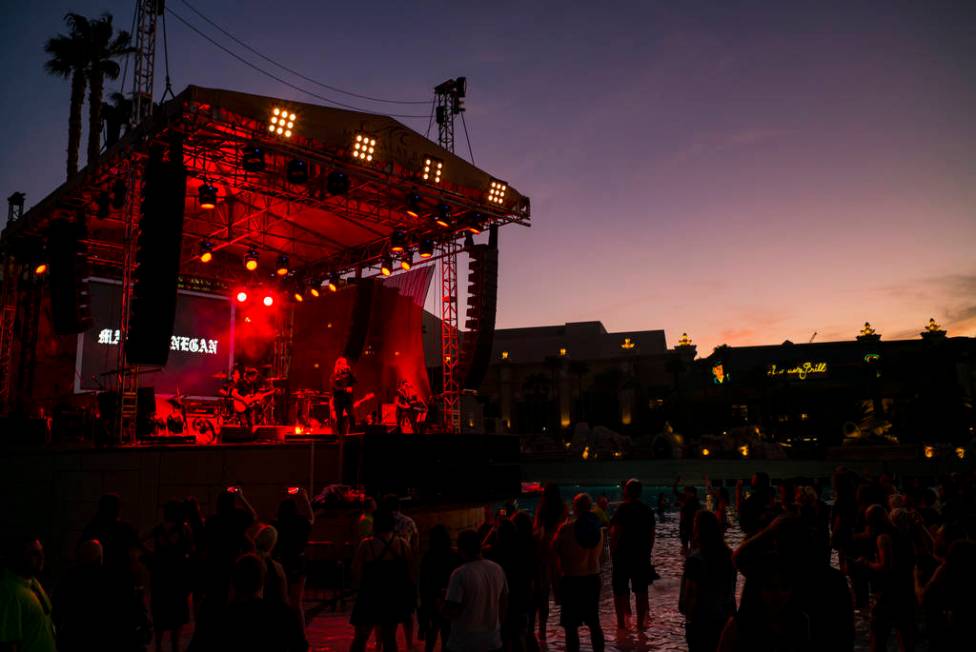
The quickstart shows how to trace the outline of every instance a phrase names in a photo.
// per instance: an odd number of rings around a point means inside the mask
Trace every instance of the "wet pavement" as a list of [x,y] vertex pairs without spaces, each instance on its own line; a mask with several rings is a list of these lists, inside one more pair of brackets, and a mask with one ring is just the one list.
[[[658,572],[663,578],[652,585],[650,596],[651,610],[650,626],[643,634],[617,631],[611,592],[609,564],[605,564],[603,571],[603,589],[601,595],[601,621],[606,637],[606,650],[624,652],[684,652],[687,648],[684,638],[684,617],[677,611],[678,596],[683,562],[677,528],[677,514],[669,515],[663,522],[659,520],[653,560]],[[345,611],[337,613],[323,613],[310,620],[308,633],[312,651],[347,651],[352,638],[352,629],[348,624],[348,610],[350,603]],[[552,652],[564,652],[566,639],[558,625],[559,607],[552,604],[549,620],[548,644],[542,649]],[[855,649],[860,651],[868,650],[866,613],[857,615],[856,622],[858,637]],[[734,527],[727,533],[727,541],[733,547],[741,541],[742,536],[738,528]],[[590,650],[588,631],[584,627],[580,631],[583,650]],[[401,650],[405,650],[402,629],[399,633]],[[895,650],[894,633],[888,649]],[[416,643],[414,649],[423,651],[423,643]],[[924,644],[915,649],[921,652],[928,648]],[[737,586],[741,592],[742,576]],[[371,641],[370,650],[375,649]]]

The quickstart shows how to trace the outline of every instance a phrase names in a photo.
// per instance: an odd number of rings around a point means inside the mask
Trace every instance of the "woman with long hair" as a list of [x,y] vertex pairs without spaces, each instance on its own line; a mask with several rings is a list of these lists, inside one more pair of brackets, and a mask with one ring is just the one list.
[[679,602],[679,611],[686,616],[686,636],[689,652],[711,652],[716,649],[724,626],[735,611],[736,570],[732,560],[732,552],[724,540],[721,523],[713,512],[702,510],[695,515],[693,524],[692,551],[685,560]]
[[[551,548],[552,541],[559,528],[567,519],[568,511],[560,493],[559,486],[553,483],[546,483],[542,497],[537,507],[534,525],[539,554],[536,600],[530,616],[530,622],[538,616],[538,639],[541,644],[547,641],[547,623],[549,615],[549,601],[556,564]],[[530,630],[533,623],[529,623]]]

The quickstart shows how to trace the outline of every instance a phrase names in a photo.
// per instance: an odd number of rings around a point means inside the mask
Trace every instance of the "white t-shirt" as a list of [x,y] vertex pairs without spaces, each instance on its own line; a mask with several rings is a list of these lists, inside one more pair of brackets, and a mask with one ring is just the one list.
[[450,635],[447,647],[453,651],[476,652],[487,652],[502,648],[499,606],[501,597],[508,592],[507,582],[502,568],[494,562],[486,560],[476,560],[463,564],[452,572],[447,589],[446,600],[462,605],[461,615],[451,623]]

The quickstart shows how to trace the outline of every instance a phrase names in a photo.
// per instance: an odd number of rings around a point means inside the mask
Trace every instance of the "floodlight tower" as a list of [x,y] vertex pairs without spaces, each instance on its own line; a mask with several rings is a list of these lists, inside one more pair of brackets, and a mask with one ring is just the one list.
[[[442,422],[445,432],[460,433],[460,383],[459,372],[460,354],[458,304],[458,280],[457,255],[460,248],[456,239],[451,239],[442,245],[441,270],[441,336],[442,390]],[[435,87],[436,120],[438,125],[438,144],[454,153],[454,122],[457,115],[464,111],[463,101],[466,95],[466,77],[459,77],[444,82]]]

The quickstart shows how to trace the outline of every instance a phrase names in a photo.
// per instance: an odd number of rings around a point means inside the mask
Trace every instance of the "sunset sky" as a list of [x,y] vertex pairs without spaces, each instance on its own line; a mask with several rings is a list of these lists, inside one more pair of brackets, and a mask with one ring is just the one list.
[[[976,3],[971,2],[418,2],[279,2],[192,0],[191,4],[249,45],[316,80],[368,95],[430,101],[434,84],[462,74],[469,80],[467,121],[476,164],[532,197],[533,226],[502,229],[498,325],[504,328],[600,319],[611,330],[664,329],[670,346],[686,330],[705,354],[718,344],[742,345],[780,342],[852,338],[867,319],[887,338],[915,336],[932,316],[954,335],[976,335]],[[6,84],[0,112],[0,193],[24,190],[33,205],[63,179],[69,84],[44,74],[43,41],[63,29],[64,12],[114,13],[117,26],[129,29],[135,0],[14,3],[4,0],[0,33],[0,73]],[[263,76],[223,53],[171,17],[167,21],[171,75],[176,93],[191,83],[311,102],[318,101]],[[216,32],[179,0],[168,0],[169,7],[243,56],[309,89],[374,112],[427,113],[429,105],[388,105],[342,96],[286,75]],[[403,122],[424,134],[428,120],[405,118]],[[458,152],[468,157],[463,133],[459,131]],[[162,44],[157,77],[162,91]]]

